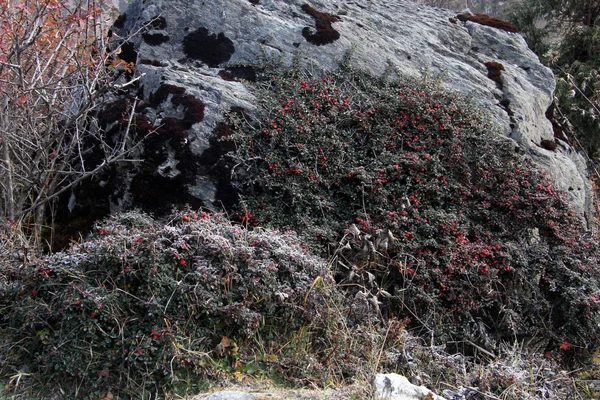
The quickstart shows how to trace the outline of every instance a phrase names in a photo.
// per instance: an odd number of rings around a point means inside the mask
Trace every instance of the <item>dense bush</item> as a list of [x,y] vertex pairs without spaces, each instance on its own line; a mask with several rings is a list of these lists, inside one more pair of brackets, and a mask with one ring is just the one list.
[[[68,395],[79,398],[95,390],[112,390],[113,394],[141,398],[142,394],[173,390],[182,385],[201,384],[202,378],[245,365],[245,357],[257,350],[244,348],[250,340],[261,342],[266,349],[276,347],[281,357],[291,336],[303,332],[304,348],[294,347],[295,356],[280,364],[280,374],[293,370],[297,380],[310,376],[329,378],[319,367],[320,357],[330,352],[331,334],[340,321],[328,310],[339,301],[331,287],[332,279],[326,263],[302,251],[299,240],[294,234],[256,229],[251,231],[231,225],[223,218],[188,212],[176,214],[168,224],[161,224],[142,214],[132,213],[112,218],[98,225],[90,240],[73,247],[68,252],[55,254],[38,263],[12,269],[7,273],[0,289],[1,320],[0,325],[2,369],[4,373],[27,372],[41,382],[53,382]],[[305,364],[304,355],[314,357]]]
[[404,330],[397,330],[397,323],[391,325],[388,336],[381,359],[384,371],[394,370],[410,379],[414,384],[423,385],[447,399],[537,399],[596,399],[600,393],[584,380],[597,373],[591,369],[587,372],[580,371],[567,375],[555,358],[539,353],[531,352],[515,343],[500,345],[496,352],[496,357],[483,361],[463,354],[449,353],[446,345],[432,346],[430,342],[425,343]]
[[540,336],[571,349],[596,345],[600,293],[596,243],[586,239],[579,220],[570,214],[568,204],[543,173],[534,168],[515,143],[493,132],[482,117],[462,99],[429,85],[378,78],[347,67],[323,77],[310,77],[296,71],[267,74],[256,88],[264,113],[253,122],[233,116],[236,184],[243,194],[242,220],[265,226],[288,226],[302,234],[314,251],[333,254],[337,263],[337,277],[353,295],[368,288],[380,303],[382,315],[407,316],[438,339],[463,338],[492,348],[498,339]]

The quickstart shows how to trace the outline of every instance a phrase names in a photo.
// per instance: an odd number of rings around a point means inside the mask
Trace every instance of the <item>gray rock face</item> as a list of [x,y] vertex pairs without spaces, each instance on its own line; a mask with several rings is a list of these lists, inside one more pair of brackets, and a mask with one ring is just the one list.
[[[438,80],[450,90],[461,92],[489,114],[499,132],[521,144],[542,167],[546,168],[557,186],[569,194],[574,210],[582,216],[589,211],[590,188],[587,182],[584,158],[562,141],[554,151],[542,149],[543,143],[555,143],[552,126],[545,113],[552,101],[555,84],[552,72],[541,64],[520,35],[473,23],[457,21],[453,12],[416,4],[405,0],[367,1],[315,0],[306,5],[304,0],[205,0],[133,0],[114,31],[123,38],[148,24],[143,34],[131,40],[136,52],[127,52],[133,62],[137,58],[144,100],[150,104],[142,113],[153,127],[172,125],[177,121],[188,120],[176,127],[184,131],[185,141],[163,144],[161,160],[156,160],[153,174],[174,179],[187,174],[179,167],[184,163],[199,163],[225,112],[238,109],[251,114],[255,108],[253,97],[240,78],[252,79],[253,69],[243,66],[276,62],[290,67],[296,59],[303,67],[316,72],[335,69],[348,51],[352,51],[352,64],[380,75],[391,68],[419,79]],[[181,182],[191,196],[206,204],[212,202],[219,191],[218,185],[196,175],[204,173],[200,167],[192,171]],[[202,118],[192,118],[184,96],[199,100],[204,106]],[[157,94],[165,84],[185,89],[185,93]],[[211,167],[205,163],[204,170]]]

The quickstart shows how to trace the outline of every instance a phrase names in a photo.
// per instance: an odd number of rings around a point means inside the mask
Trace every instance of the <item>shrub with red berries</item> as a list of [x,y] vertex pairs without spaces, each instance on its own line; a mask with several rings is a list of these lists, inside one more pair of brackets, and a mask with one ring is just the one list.
[[[3,311],[0,321],[2,367],[11,366],[23,369],[43,385],[53,382],[47,389],[60,390],[62,398],[97,398],[97,390],[110,391],[118,398],[138,398],[140,393],[179,393],[177,383],[186,380],[186,389],[199,391],[204,380],[250,363],[266,370],[272,367],[254,360],[253,341],[261,339],[267,345],[276,347],[280,356],[291,350],[296,356],[276,370],[282,377],[294,370],[294,379],[302,380],[313,376],[326,379],[325,364],[333,359],[321,350],[338,341],[332,335],[339,321],[328,309],[340,300],[325,260],[303,251],[299,238],[294,233],[260,230],[248,231],[245,227],[233,225],[223,216],[183,211],[174,215],[167,224],[136,212],[112,217],[98,224],[90,238],[62,253],[57,253],[5,273],[0,288],[0,306]],[[287,338],[300,330],[314,342],[301,351]],[[230,343],[229,348],[217,347],[224,341]],[[40,398],[51,398],[53,393],[44,393]]]
[[[566,341],[581,349],[598,343],[597,328],[600,321],[598,247],[571,212],[565,198],[522,152],[516,143],[498,134],[468,102],[431,84],[373,76],[346,66],[337,71],[316,78],[295,70],[265,74],[255,88],[263,112],[253,120],[232,116],[231,123],[237,150],[234,154],[234,184],[241,192],[246,213],[252,215],[260,226],[289,227],[299,232],[314,252],[333,256],[339,282],[347,283],[349,295],[368,288],[379,304],[373,312],[380,318],[393,315],[409,317],[422,331],[441,340],[463,339],[494,347],[498,340],[543,336],[548,344]],[[479,320],[486,329],[485,335],[472,333]]]

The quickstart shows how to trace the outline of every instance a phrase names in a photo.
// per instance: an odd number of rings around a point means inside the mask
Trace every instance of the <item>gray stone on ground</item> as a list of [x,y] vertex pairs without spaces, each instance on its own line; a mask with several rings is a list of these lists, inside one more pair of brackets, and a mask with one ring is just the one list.
[[444,398],[435,394],[425,387],[412,384],[406,377],[393,373],[387,374],[376,374],[373,384],[375,388],[375,400],[381,400],[445,400]]

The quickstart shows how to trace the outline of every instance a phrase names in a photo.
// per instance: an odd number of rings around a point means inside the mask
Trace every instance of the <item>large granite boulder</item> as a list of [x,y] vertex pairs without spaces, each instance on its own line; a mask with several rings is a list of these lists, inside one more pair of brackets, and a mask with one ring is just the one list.
[[113,210],[136,205],[156,211],[179,202],[218,207],[230,198],[222,174],[211,174],[219,153],[214,137],[228,133],[223,121],[225,112],[254,113],[255,101],[245,82],[255,79],[254,65],[273,63],[290,66],[295,62],[315,73],[335,69],[348,52],[352,52],[351,64],[378,74],[391,70],[420,79],[438,80],[448,89],[461,92],[489,114],[499,133],[513,139],[547,171],[557,187],[568,193],[575,211],[583,216],[590,212],[590,188],[587,182],[585,160],[565,142],[554,137],[552,125],[546,114],[552,103],[555,84],[552,72],[541,64],[519,34],[457,18],[455,12],[416,4],[406,0],[328,0],[287,0],[134,0],[114,24],[114,37],[127,38],[139,30],[122,47],[121,56],[125,61],[135,63],[141,76],[136,127],[143,133],[157,130],[144,145],[144,163],[129,173],[112,195]]

